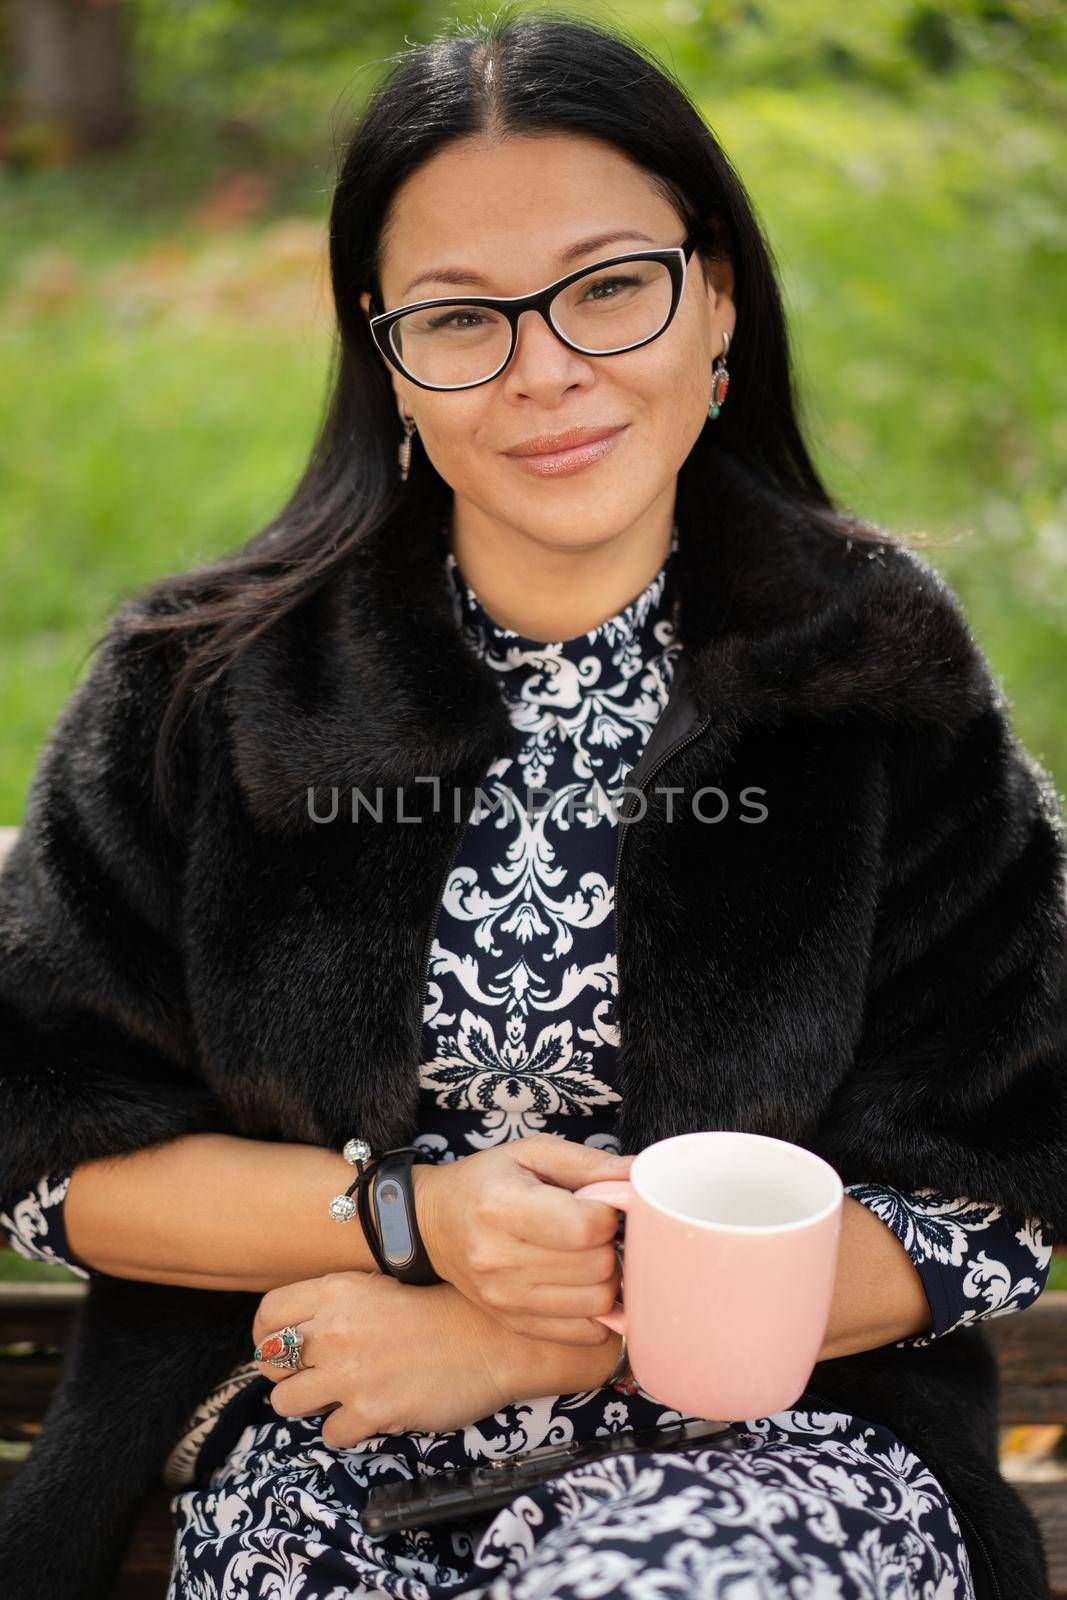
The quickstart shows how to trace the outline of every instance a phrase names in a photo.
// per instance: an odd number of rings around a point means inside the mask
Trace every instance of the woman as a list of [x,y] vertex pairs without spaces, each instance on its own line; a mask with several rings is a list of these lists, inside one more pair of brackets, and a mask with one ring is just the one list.
[[[981,1320],[1025,1307],[1042,1291],[1053,1238],[1067,1234],[1063,850],[1051,784],[1023,750],[955,599],[930,567],[873,527],[831,508],[794,418],[781,305],[762,235],[726,158],[675,83],[626,42],[583,23],[535,18],[471,29],[400,57],[350,142],[333,205],[330,246],[340,339],[334,395],[309,469],[286,511],[233,559],[164,581],[119,613],[41,757],[19,839],[0,879],[4,1227],[23,1252],[66,1261],[90,1280],[86,1313],[42,1437],[0,1511],[0,1580],[25,1598],[106,1595],[140,1496],[169,1458],[177,1532],[170,1598],[630,1594],[1008,1597],[1049,1593],[1037,1527],[997,1470],[993,1363]],[[620,1292],[616,1211],[572,1196],[653,1140],[712,1126],[743,1128],[803,1143],[834,1163],[848,1186],[833,1306],[811,1385],[787,1411],[735,1421],[744,1448],[646,1452],[571,1470],[468,1522],[370,1537],[360,1521],[372,1485],[678,1416],[624,1378],[621,1341],[596,1321]],[[329,1204],[352,1181],[352,1140],[428,1154],[412,1175],[419,1230],[438,1282],[412,1284],[379,1270],[360,1223],[340,1225]],[[295,1327],[304,1371],[268,1359]],[[59,1506],[68,1537],[46,1537]]]

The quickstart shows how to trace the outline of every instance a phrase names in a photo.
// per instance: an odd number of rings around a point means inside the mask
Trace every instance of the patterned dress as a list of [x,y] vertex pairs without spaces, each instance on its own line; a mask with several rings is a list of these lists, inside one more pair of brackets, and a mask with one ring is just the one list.
[[[962,1532],[935,1476],[890,1430],[852,1414],[791,1410],[736,1421],[745,1447],[623,1454],[569,1469],[474,1520],[369,1537],[359,1521],[368,1487],[564,1441],[680,1419],[644,1391],[625,1396],[607,1386],[514,1404],[457,1430],[374,1436],[351,1448],[326,1446],[320,1416],[279,1418],[264,1386],[235,1446],[211,1474],[209,1487],[175,1493],[176,1548],[167,1600],[347,1600],[356,1596],[433,1600],[462,1594],[477,1600],[577,1600],[581,1597],[832,1600],[890,1595],[910,1600],[973,1600],[974,1590]],[[520,751],[490,767],[459,843],[436,922],[426,982],[418,1143],[441,1162],[545,1130],[615,1151],[616,970],[612,889],[618,828],[611,807],[666,702],[678,649],[671,594],[677,529],[666,561],[636,599],[586,634],[550,644],[524,638],[494,622],[464,579],[450,550],[445,555],[458,628],[495,674],[522,739]],[[1045,1287],[1051,1251],[1038,1219],[1010,1217],[978,1199],[854,1182],[846,1191],[880,1217],[909,1253],[928,1296],[932,1328],[897,1345],[926,1345],[963,1325],[1022,1309]],[[63,1205],[69,1174],[51,1174],[0,1220],[16,1250],[30,1258],[66,1262]]]

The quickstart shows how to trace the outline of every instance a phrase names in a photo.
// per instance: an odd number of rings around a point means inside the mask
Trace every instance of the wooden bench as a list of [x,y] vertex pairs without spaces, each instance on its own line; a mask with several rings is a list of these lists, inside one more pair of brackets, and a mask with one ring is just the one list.
[[[1030,1460],[1018,1451],[1019,1437],[1032,1429],[1046,1446],[1064,1435],[1067,1418],[1067,1291],[1047,1291],[1025,1311],[987,1322],[996,1347],[1001,1379],[1002,1465],[1038,1518],[1046,1540],[1056,1600],[1067,1600],[1067,1459],[1057,1462],[1052,1453]],[[71,1317],[86,1288],[82,1280],[68,1283],[0,1283],[0,1440],[7,1441],[8,1460],[0,1459],[0,1486],[17,1471],[19,1455],[27,1453],[53,1388]],[[162,1484],[147,1500],[111,1600],[163,1600],[170,1569],[173,1540],[168,1491]]]
[[[86,1291],[83,1281],[71,1278],[70,1282],[0,1282],[0,1494],[14,1476],[38,1431],[58,1374],[61,1355],[76,1307]],[[112,1593],[112,1600],[163,1600],[170,1571],[174,1537],[169,1504],[171,1492],[160,1482],[145,1503],[118,1582]]]

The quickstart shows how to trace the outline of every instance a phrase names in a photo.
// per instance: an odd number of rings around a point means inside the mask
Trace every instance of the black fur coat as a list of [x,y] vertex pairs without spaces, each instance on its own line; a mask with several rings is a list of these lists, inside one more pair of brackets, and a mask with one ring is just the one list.
[[[921,557],[839,538],[783,505],[753,469],[719,453],[705,524],[680,516],[681,668],[637,779],[671,748],[642,818],[626,825],[616,908],[621,1150],[697,1129],[741,1129],[781,1136],[819,1152],[849,1181],[935,1187],[1038,1218],[1067,1240],[1067,973],[1062,825],[1050,779],[1016,742],[1003,696],[948,587]],[[357,1133],[379,1148],[409,1142],[415,1130],[425,939],[460,826],[420,775],[469,791],[514,738],[497,683],[456,630],[436,530],[371,535],[323,590],[249,647],[183,726],[173,768],[181,822],[168,828],[149,801],[149,756],[181,645],[145,651],[112,629],[43,748],[21,832],[0,876],[0,1204],[9,1205],[43,1174],[201,1129],[337,1147]],[[140,1502],[186,1416],[214,1383],[247,1358],[258,1296],[100,1278],[94,1279],[42,1435],[0,1508],[0,1592],[9,1600],[103,1600]],[[919,1348],[884,1348],[818,1364],[798,1408],[841,1409],[888,1424],[932,1467],[961,1508],[976,1570],[988,1550],[1003,1600],[1041,1600],[1049,1591],[1037,1526],[997,1468],[995,1366],[987,1333],[976,1325]],[[766,821],[701,823],[686,800],[701,786],[763,787]],[[352,822],[346,797],[383,785],[386,820]],[[311,820],[308,789],[323,816],[335,785],[342,801],[333,823]],[[667,821],[661,784],[682,789]]]

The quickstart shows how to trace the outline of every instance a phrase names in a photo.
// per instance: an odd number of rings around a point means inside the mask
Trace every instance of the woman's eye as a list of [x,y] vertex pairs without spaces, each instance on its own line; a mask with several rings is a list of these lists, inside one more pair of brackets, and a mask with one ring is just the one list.
[[608,290],[640,286],[641,278],[634,276],[616,276],[614,277],[594,280],[589,289],[590,296],[598,299],[613,298],[612,294],[596,294],[595,291],[602,289]]
[[444,328],[453,328],[477,326],[479,322],[485,320],[478,317],[476,313],[468,310],[463,310],[443,314],[430,320],[430,328],[432,332]]

